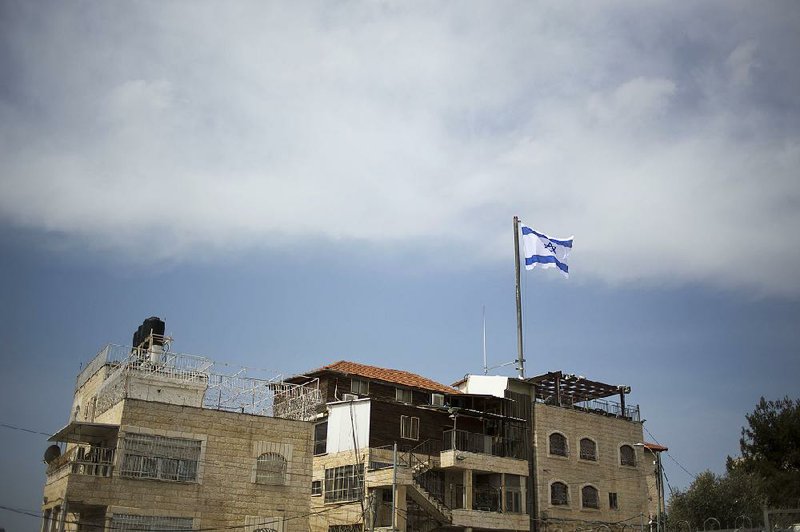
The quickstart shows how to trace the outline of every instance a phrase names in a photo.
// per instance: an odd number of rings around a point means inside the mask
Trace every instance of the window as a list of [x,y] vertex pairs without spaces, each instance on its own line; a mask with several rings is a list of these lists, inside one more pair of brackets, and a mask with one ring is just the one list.
[[396,388],[396,400],[400,402],[411,404],[412,402],[412,390],[408,389],[400,388]]
[[197,470],[201,447],[201,441],[134,433],[129,433],[124,436],[123,443],[124,454],[122,465],[121,475],[126,477],[195,482],[197,478]]
[[327,453],[327,432],[328,422],[318,424],[314,426],[314,455],[319,455]]
[[636,461],[635,452],[632,446],[628,445],[622,445],[620,448],[620,464],[624,466],[636,466]]
[[171,530],[192,530],[193,522],[192,518],[163,517],[159,516],[149,516],[126,514],[114,514],[112,518],[112,524],[111,529],[119,531],[148,531]]
[[355,501],[362,498],[364,480],[363,471],[363,464],[356,465],[348,465],[325,470],[324,499],[326,503],[331,502],[338,502]]
[[256,468],[256,483],[260,484],[275,485],[282,485],[285,481],[287,466],[287,461],[281,454],[273,452],[262,453],[257,459]]
[[599,496],[598,491],[594,486],[587,485],[582,488],[581,491],[582,507],[595,509],[599,508]]
[[580,441],[580,459],[586,460],[597,461],[596,443],[592,440],[588,438],[582,438]]
[[549,435],[549,452],[551,455],[562,456],[566,457],[568,454],[567,439],[563,434],[556,432]]
[[431,405],[436,406],[444,406],[444,394],[432,393],[431,396]]
[[521,477],[517,475],[505,474],[505,481],[506,494],[505,505],[505,511],[509,513],[522,513],[522,500]]
[[243,532],[283,532],[284,528],[283,519],[280,517],[245,516],[245,527]]
[[609,492],[609,508],[613,510],[617,510],[618,508],[618,497],[616,492]]
[[419,439],[419,417],[401,416],[401,438],[415,440]]
[[311,495],[313,496],[317,496],[322,495],[322,481],[320,480],[316,480],[311,482]]
[[328,532],[362,532],[362,524],[350,524],[348,525],[329,525]]
[[568,505],[568,489],[567,485],[561,482],[553,482],[550,487],[550,499],[551,505],[558,506],[564,505]]
[[369,391],[369,381],[364,379],[352,378],[351,381],[351,391],[353,394],[364,395],[368,395]]

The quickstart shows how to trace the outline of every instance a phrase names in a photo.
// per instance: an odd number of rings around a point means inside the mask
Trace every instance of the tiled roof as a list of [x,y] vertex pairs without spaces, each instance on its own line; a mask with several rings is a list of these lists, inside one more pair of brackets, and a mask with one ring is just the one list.
[[323,371],[329,371],[347,374],[411,387],[431,391],[443,393],[460,393],[458,390],[432,380],[410,372],[399,370],[383,368],[347,361],[341,360],[312,371],[311,374],[315,374]]
[[656,452],[668,451],[668,448],[664,446],[658,444],[646,442],[643,443],[645,444],[643,444],[645,448],[651,451]]

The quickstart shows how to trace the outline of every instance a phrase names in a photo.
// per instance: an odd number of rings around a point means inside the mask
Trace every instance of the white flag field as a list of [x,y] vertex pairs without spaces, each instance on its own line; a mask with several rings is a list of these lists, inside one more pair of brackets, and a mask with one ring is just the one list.
[[536,231],[523,224],[521,230],[525,254],[525,266],[526,270],[531,270],[538,266],[543,269],[554,268],[558,268],[565,277],[569,277],[569,270],[567,262],[568,256],[572,249],[573,241],[573,237],[561,239],[551,238],[544,234]]

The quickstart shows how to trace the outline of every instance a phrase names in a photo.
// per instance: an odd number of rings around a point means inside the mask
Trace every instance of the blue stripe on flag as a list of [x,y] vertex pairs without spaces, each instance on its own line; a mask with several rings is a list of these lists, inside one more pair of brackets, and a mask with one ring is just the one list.
[[536,263],[552,263],[556,265],[559,269],[568,274],[568,265],[561,262],[554,256],[545,256],[535,255],[533,256],[525,258],[525,264],[530,265]]
[[529,234],[533,234],[539,237],[547,239],[553,242],[562,246],[571,248],[573,240],[559,240],[551,238],[530,228],[526,226],[522,226],[522,234],[525,235]]

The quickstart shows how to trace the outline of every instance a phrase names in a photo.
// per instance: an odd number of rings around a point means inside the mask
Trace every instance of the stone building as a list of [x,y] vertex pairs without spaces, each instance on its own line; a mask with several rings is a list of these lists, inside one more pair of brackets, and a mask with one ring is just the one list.
[[308,531],[309,493],[312,461],[312,424],[306,421],[272,417],[271,406],[275,396],[300,396],[296,385],[214,374],[212,361],[201,357],[170,353],[161,325],[161,335],[150,330],[135,347],[106,346],[81,372],[77,379],[70,422],[50,439],[56,443],[46,451],[47,473],[43,501],[43,532],[122,530],[153,530],[234,529],[246,531]]

